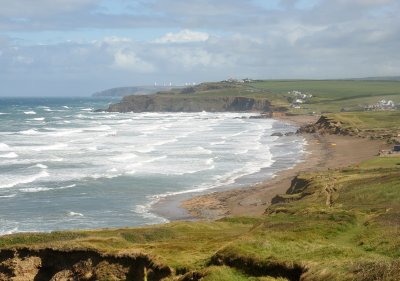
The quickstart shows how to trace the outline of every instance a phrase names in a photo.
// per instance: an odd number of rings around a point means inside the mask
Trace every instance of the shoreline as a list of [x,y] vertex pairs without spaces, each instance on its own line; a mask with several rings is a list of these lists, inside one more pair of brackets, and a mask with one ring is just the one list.
[[[172,221],[183,220],[213,220],[229,216],[258,216],[262,215],[267,207],[271,205],[271,201],[276,195],[286,193],[290,186],[292,181],[299,173],[339,168],[353,165],[377,155],[379,150],[388,146],[381,141],[375,141],[356,137],[333,135],[305,134],[300,134],[306,140],[305,151],[305,159],[299,163],[288,169],[280,171],[272,178],[267,179],[256,185],[225,190],[218,190],[210,193],[200,194],[187,194],[180,196],[172,196],[164,198],[152,206],[152,213]],[[280,116],[274,117],[274,119],[300,126],[311,123],[315,123],[319,116],[314,116],[298,115],[299,116]]]

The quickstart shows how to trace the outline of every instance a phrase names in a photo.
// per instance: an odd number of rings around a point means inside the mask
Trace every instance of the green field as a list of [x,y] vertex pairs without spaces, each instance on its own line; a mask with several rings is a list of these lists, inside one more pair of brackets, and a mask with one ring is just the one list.
[[385,130],[392,131],[399,130],[400,134],[400,111],[381,111],[379,112],[351,112],[331,114],[327,114],[326,116],[332,119],[339,121],[346,126],[356,128],[362,130]]
[[[204,97],[213,96],[240,96],[260,98],[267,98],[276,106],[287,106],[291,112],[298,113],[303,113],[340,112],[341,110],[354,111],[358,111],[363,110],[364,106],[375,104],[381,99],[392,100],[396,103],[400,103],[400,81],[378,81],[356,80],[266,80],[247,83],[228,84],[219,82],[217,83],[208,83],[194,87],[195,92],[181,95],[179,90],[175,91],[175,97],[186,96],[200,96]],[[292,96],[287,93],[295,90],[313,95],[314,96],[302,105],[303,109],[291,109],[288,101]]]

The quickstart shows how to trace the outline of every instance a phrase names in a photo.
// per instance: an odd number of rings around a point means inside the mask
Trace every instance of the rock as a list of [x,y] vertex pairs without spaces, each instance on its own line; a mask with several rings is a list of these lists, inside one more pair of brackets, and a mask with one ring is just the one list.
[[295,135],[295,132],[288,132],[284,134],[286,135],[284,136],[291,136]]
[[276,133],[272,133],[271,136],[275,136],[282,137],[284,134],[280,132],[274,132]]
[[160,280],[169,276],[173,273],[172,269],[162,264],[158,263],[149,256],[144,254],[120,255],[106,254],[93,250],[88,249],[66,250],[60,250],[48,248],[36,249],[20,248],[9,250],[0,249],[0,280],[25,281],[42,280],[61,281],[88,280],[127,280],[127,276],[134,276],[138,278],[133,280],[143,280],[144,267],[148,270],[148,276],[149,280]]

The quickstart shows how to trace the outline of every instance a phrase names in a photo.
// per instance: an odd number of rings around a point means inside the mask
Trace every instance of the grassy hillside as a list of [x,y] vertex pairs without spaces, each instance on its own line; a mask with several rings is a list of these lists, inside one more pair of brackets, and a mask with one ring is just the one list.
[[383,111],[381,112],[353,112],[345,113],[327,114],[326,116],[332,119],[334,119],[340,122],[346,126],[351,127],[357,128],[361,130],[382,130],[395,131],[399,130],[400,134],[400,111]]
[[300,128],[300,131],[310,133],[347,135],[373,139],[380,139],[384,140],[388,143],[396,144],[400,143],[400,126],[399,122],[400,118],[400,111],[383,111],[379,112],[355,112],[337,113],[325,114],[319,118],[319,120],[314,124],[305,125]]
[[[192,101],[204,108],[211,108],[216,99],[230,97],[242,97],[254,99],[266,99],[271,105],[269,110],[276,111],[286,111],[297,114],[317,114],[330,112],[332,113],[344,111],[364,111],[365,107],[374,105],[382,99],[394,101],[396,104],[400,104],[400,81],[358,80],[267,80],[263,81],[253,81],[244,83],[234,82],[216,82],[204,83],[194,86],[181,89],[173,89],[169,91],[158,92],[153,98],[156,104],[159,104],[162,110],[169,111],[170,106],[162,107],[166,100],[173,104],[188,103],[187,100]],[[129,99],[133,99],[133,104],[138,102],[132,97],[123,99],[125,104],[116,109],[118,111],[142,111],[155,110],[157,109],[130,108],[129,103]],[[297,99],[292,91],[299,91],[313,96],[304,100],[300,107],[294,107],[293,102]],[[186,109],[190,111],[187,107],[183,106],[182,109]]]
[[[221,82],[213,83],[206,83],[193,87],[188,90],[176,90],[165,94],[172,95],[176,98],[185,96],[188,97],[233,96],[241,96],[259,98],[268,98],[274,106],[286,106],[291,111],[295,113],[326,112],[338,112],[342,110],[353,111],[358,111],[363,109],[365,105],[371,105],[376,103],[382,99],[392,100],[396,103],[400,103],[400,81],[350,80],[267,80],[263,81],[256,81],[248,83],[225,83]],[[302,109],[291,109],[289,101],[293,96],[287,92],[295,91],[300,91],[314,96],[302,105]]]
[[93,249],[106,253],[144,253],[151,256],[157,262],[172,268],[175,273],[167,279],[171,280],[191,276],[192,280],[231,280],[299,280],[300,274],[304,280],[399,280],[400,276],[400,158],[391,158],[375,158],[356,166],[338,170],[300,175],[296,180],[302,184],[297,184],[290,194],[280,196],[279,203],[268,208],[264,216],[255,218],[240,217],[228,218],[213,222],[178,222],[161,225],[129,229],[101,230],[66,232],[58,232],[47,234],[20,234],[0,237],[1,248],[18,247],[48,247],[60,249]]

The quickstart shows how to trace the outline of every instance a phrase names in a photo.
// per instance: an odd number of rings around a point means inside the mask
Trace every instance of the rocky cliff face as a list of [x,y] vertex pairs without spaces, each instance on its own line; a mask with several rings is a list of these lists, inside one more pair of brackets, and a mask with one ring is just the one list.
[[263,112],[270,111],[270,104],[268,100],[264,99],[258,99],[243,97],[193,97],[171,96],[155,95],[151,96],[144,95],[140,96],[127,96],[119,103],[110,105],[108,109],[109,112],[199,112],[203,111],[216,112],[221,112],[228,111],[237,112],[254,111]]
[[24,281],[47,280],[53,281],[72,280],[82,281],[107,280],[144,280],[145,271],[147,276],[147,280],[160,280],[171,275],[172,271],[170,268],[156,263],[148,256],[142,254],[132,255],[106,255],[93,250],[73,250],[37,249],[20,248],[18,249],[0,250],[0,280],[9,281],[19,280]]
[[313,133],[328,134],[347,135],[354,136],[358,135],[359,131],[357,128],[344,127],[339,121],[333,120],[329,118],[326,116],[321,116],[317,122],[315,124],[311,124],[303,126],[297,131],[300,133]]
[[303,126],[298,130],[298,133],[317,133],[322,135],[327,134],[331,134],[347,136],[354,136],[364,138],[384,140],[388,143],[392,143],[395,144],[399,142],[397,138],[397,134],[393,131],[383,129],[379,129],[361,130],[348,124],[343,124],[339,121],[335,120],[323,115],[319,119],[316,123]]

